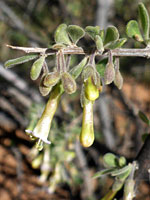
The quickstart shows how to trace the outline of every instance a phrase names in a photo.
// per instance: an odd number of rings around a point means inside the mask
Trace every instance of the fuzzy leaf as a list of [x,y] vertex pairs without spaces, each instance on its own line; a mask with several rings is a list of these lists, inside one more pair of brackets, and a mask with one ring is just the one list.
[[107,28],[105,37],[104,42],[105,45],[110,42],[115,41],[119,39],[119,34],[118,30],[115,26],[111,26]]
[[104,59],[97,63],[99,64],[96,64],[96,69],[100,76],[100,77],[104,77],[104,76],[106,65],[108,61],[108,59],[106,58]]
[[79,64],[74,67],[70,70],[70,73],[74,79],[77,79],[81,73],[83,69],[87,62],[87,57],[84,57]]
[[79,26],[75,25],[70,25],[69,27],[68,25],[67,31],[74,44],[75,44],[85,35],[85,31]]
[[133,20],[129,21],[126,27],[126,35],[127,33],[128,37],[133,38],[138,41],[141,42],[143,41],[143,38],[140,31],[138,23],[136,20]]
[[[128,164],[128,165],[124,167],[125,169],[124,173],[122,170],[122,173],[119,175],[117,175],[117,178],[121,180],[125,180],[130,174],[132,170],[132,164]],[[123,168],[122,167],[122,169],[123,169]]]
[[56,43],[60,43],[68,45],[71,45],[71,42],[67,33],[67,25],[66,24],[62,24],[58,26],[55,32],[54,38]]
[[145,7],[143,3],[139,3],[138,10],[139,17],[139,21],[140,21],[144,36],[145,41],[146,40],[149,39],[149,27],[150,29],[149,24],[149,15],[146,8]]
[[103,28],[102,30],[100,30],[99,34],[102,40],[103,42],[105,37],[105,32]]
[[114,154],[110,153],[106,153],[108,154],[105,154],[103,158],[104,162],[104,164],[108,167],[117,167],[118,166],[117,159],[117,158]]
[[119,166],[122,167],[126,165],[126,158],[123,156],[121,156],[118,160]]
[[85,29],[86,33],[94,40],[95,40],[95,36],[98,35],[99,35],[100,29],[100,27],[98,26],[93,27],[95,26],[87,26]]
[[115,169],[113,168],[114,169],[110,168],[112,169],[105,169],[98,172],[94,174],[92,178],[95,178],[93,179],[98,178],[103,175],[107,175],[112,173]]
[[126,38],[123,38],[119,39],[108,44],[108,46],[106,43],[105,48],[110,49],[114,49],[122,47],[127,40]]
[[98,50],[103,52],[104,51],[103,42],[100,36],[98,34],[97,36],[96,34],[95,39],[96,46]]
[[132,166],[133,165],[126,165],[126,166],[119,169],[114,170],[111,174],[113,176],[119,176],[127,172]]
[[140,119],[148,125],[150,125],[150,121],[147,117],[143,112],[139,111],[138,116],[139,114]]
[[41,70],[45,60],[45,56],[41,56],[40,58],[36,60],[33,64],[30,72],[30,76],[32,80],[36,80],[39,76],[41,72]]
[[28,55],[20,57],[6,61],[4,65],[6,69],[7,68],[10,68],[16,65],[24,63],[32,60],[38,57],[38,55],[36,54],[31,54],[33,55]]

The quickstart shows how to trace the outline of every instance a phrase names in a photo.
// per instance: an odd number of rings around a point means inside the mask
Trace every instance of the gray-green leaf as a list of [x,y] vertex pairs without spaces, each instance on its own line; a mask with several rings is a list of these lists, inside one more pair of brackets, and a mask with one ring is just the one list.
[[145,7],[143,3],[139,3],[138,10],[139,17],[139,21],[140,21],[144,36],[144,39],[147,40],[149,39],[149,27],[150,29],[149,24],[149,15],[146,8]]
[[110,174],[115,170],[117,169],[112,168],[110,169],[105,169],[98,172],[94,174],[92,178],[98,178],[103,175],[107,175]]
[[98,62],[100,63],[96,64],[96,69],[100,76],[103,77],[104,77],[106,65],[108,61],[108,59],[106,58],[104,59]]
[[119,34],[118,29],[114,26],[109,26],[106,31],[106,33],[104,41],[104,45],[105,45],[110,42],[115,41],[119,39]]
[[20,57],[6,61],[4,65],[6,69],[7,68],[10,68],[16,65],[24,63],[32,60],[38,57],[38,55],[36,54],[31,54],[33,55],[28,55]]
[[97,36],[96,34],[95,39],[96,46],[98,50],[103,52],[104,51],[103,42],[100,36],[98,34]]
[[69,25],[67,29],[67,31],[70,37],[74,44],[75,44],[85,35],[85,31],[79,26],[75,25]]
[[119,176],[123,174],[129,170],[130,169],[132,169],[132,165],[130,164],[126,165],[126,166],[119,169],[114,170],[111,174],[113,176]]
[[36,60],[33,64],[30,72],[30,76],[32,80],[36,80],[39,76],[41,72],[42,67],[45,61],[45,56],[41,56],[40,58]]
[[71,42],[67,33],[67,25],[66,24],[62,24],[58,26],[55,32],[54,38],[56,43],[60,43],[68,45],[71,45]]
[[104,164],[108,167],[117,167],[118,165],[117,158],[114,154],[110,153],[106,153],[108,154],[105,154],[103,158],[104,162]]
[[139,26],[136,20],[133,20],[129,21],[126,27],[126,35],[127,33],[128,37],[133,38],[138,41],[141,42],[143,41],[143,38],[140,31]]
[[98,35],[99,35],[100,31],[100,27],[98,26],[93,27],[95,26],[87,26],[85,29],[86,33],[94,40],[95,40],[95,36]]
[[110,43],[105,45],[105,48],[109,49],[113,49],[122,47],[127,40],[126,38],[123,38],[119,39]]
[[87,57],[84,57],[79,64],[74,67],[70,70],[70,73],[74,79],[77,79],[81,73],[83,69],[87,62]]

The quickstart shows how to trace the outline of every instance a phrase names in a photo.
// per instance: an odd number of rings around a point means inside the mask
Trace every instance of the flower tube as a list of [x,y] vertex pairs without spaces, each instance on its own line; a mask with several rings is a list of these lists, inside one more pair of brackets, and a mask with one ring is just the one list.
[[85,98],[85,102],[83,108],[83,114],[82,123],[82,127],[80,135],[80,140],[81,144],[85,147],[88,147],[92,145],[94,141],[94,137],[93,120],[93,102],[86,99]]
[[56,85],[51,92],[50,95],[49,99],[42,114],[41,118],[40,118],[32,132],[32,135],[37,138],[39,138],[37,144],[37,148],[40,150],[42,150],[43,146],[43,142],[44,142],[48,144],[52,143],[48,140],[48,137],[52,121],[54,115],[56,111],[58,106],[59,100],[63,91],[61,84],[60,83]]

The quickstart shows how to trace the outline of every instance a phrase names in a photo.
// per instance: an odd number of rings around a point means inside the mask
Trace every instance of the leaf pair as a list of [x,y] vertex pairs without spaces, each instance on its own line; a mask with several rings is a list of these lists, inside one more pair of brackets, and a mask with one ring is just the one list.
[[97,178],[103,175],[109,175],[117,177],[120,181],[124,180],[128,177],[131,172],[132,168],[132,164],[128,163],[130,164],[126,165],[126,161],[125,157],[121,156],[120,158],[115,155],[111,153],[106,153],[108,154],[105,154],[103,158],[104,164],[107,168],[108,169],[100,170],[102,171],[96,173],[93,177],[93,178]]
[[122,167],[126,165],[126,161],[125,157],[122,156],[119,158],[115,155],[111,153],[106,153],[108,154],[105,154],[103,158],[104,164],[107,168],[113,168],[111,167],[115,168],[118,167]]
[[71,45],[72,43],[75,44],[83,37],[85,33],[83,29],[79,26],[75,25],[69,25],[68,28],[66,24],[62,24],[58,26],[55,32],[55,37],[54,35],[55,41],[55,42],[59,44],[60,42],[60,44]]
[[[139,23],[135,20],[133,20],[129,21],[126,27],[126,32],[128,36],[129,37],[134,39],[140,42],[146,42],[144,43],[148,44],[149,36],[149,15],[146,8],[145,7],[143,3],[139,3],[138,8]],[[140,29],[141,27],[141,31]]]
[[119,48],[125,43],[127,39],[125,38],[119,39],[119,33],[116,27],[114,26],[110,26],[106,29],[106,33],[105,34],[104,30],[100,30],[100,27],[96,26],[95,27],[91,26],[87,26],[85,30],[87,34],[91,37],[91,39],[95,41],[96,46],[98,50],[102,51],[105,49],[103,48],[112,49]]

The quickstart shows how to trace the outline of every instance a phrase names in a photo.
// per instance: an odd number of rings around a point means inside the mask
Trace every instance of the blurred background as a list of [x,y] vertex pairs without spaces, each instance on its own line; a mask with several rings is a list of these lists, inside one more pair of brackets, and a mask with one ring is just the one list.
[[[108,152],[112,152],[118,155],[122,155],[126,157],[128,161],[133,161],[142,145],[141,135],[148,131],[147,127],[138,117],[139,109],[149,116],[150,110],[150,61],[146,59],[142,58],[131,57],[121,58],[120,68],[124,79],[123,89],[120,91],[112,84],[106,87],[100,97],[95,103],[94,110],[95,142],[90,148],[83,149],[78,141],[79,134],[81,129],[82,110],[80,104],[80,79],[78,82],[78,90],[76,94],[69,96],[65,94],[62,98],[52,128],[51,135],[53,143],[49,150],[50,159],[48,163],[49,172],[46,176],[46,178],[42,178],[43,171],[42,164],[45,154],[34,152],[34,144],[24,131],[28,124],[32,114],[40,115],[42,109],[48,97],[41,97],[38,88],[39,80],[33,82],[30,78],[30,69],[32,62],[16,66],[12,69],[4,69],[4,61],[24,55],[22,52],[8,48],[6,44],[29,47],[48,47],[54,43],[54,32],[58,25],[62,23],[79,25],[84,28],[89,25],[93,26],[98,25],[102,29],[110,25],[116,26],[120,33],[121,37],[127,37],[125,33],[125,29],[127,22],[131,19],[137,19],[137,7],[139,2],[143,2],[150,13],[150,0],[104,0],[8,0],[0,0],[0,188],[1,200],[12,200],[16,199],[20,200],[49,199],[57,200],[76,199],[99,199],[107,192],[113,181],[110,177],[106,177],[94,180],[90,177],[96,172],[104,168],[102,160],[102,156]],[[150,199],[150,188],[147,183],[143,183],[137,196],[136,199]],[[127,43],[124,47],[129,48],[142,48],[139,44],[129,39]],[[92,45],[89,38],[80,40],[79,45],[88,46]],[[78,63],[78,56],[73,56],[71,61],[72,66]],[[50,68],[55,65],[54,59],[50,58],[47,61]],[[35,165],[35,157],[40,160]],[[54,189],[48,192],[46,187]],[[46,152],[48,147],[43,150]],[[62,174],[60,178],[58,174]]]

